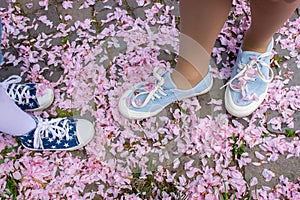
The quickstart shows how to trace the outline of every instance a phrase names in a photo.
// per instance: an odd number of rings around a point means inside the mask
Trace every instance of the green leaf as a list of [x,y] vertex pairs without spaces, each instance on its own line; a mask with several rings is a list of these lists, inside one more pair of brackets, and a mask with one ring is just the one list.
[[296,132],[294,130],[290,129],[286,129],[285,131],[287,135],[287,137],[295,137],[296,136]]
[[268,133],[264,133],[263,132],[262,137],[269,137],[271,135]]
[[17,200],[18,192],[18,185],[17,180],[13,179],[12,177],[8,176],[6,180],[6,184],[7,194],[11,196],[12,196],[12,198],[13,200]]
[[75,116],[80,114],[80,111],[79,111],[75,109],[71,109],[71,111],[59,109],[56,109],[57,117],[70,117]]

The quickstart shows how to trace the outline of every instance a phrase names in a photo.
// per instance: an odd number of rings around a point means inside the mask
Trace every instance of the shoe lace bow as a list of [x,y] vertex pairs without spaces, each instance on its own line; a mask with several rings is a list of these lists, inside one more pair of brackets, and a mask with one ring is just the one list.
[[36,118],[37,122],[37,126],[34,132],[34,148],[37,148],[44,149],[43,142],[44,141],[41,139],[50,138],[50,133],[52,136],[53,141],[57,138],[60,140],[65,137],[68,141],[70,138],[69,132],[70,130],[69,120],[66,118],[48,119],[44,119],[37,117]]
[[[230,80],[223,86],[222,85],[221,89],[229,85],[229,86],[232,90],[236,92],[240,92],[242,95],[242,99],[247,100],[255,100],[258,98],[257,95],[253,94],[249,94],[247,86],[248,81],[255,81],[258,76],[263,82],[267,83],[271,82],[274,77],[274,74],[272,70],[269,65],[262,60],[263,58],[271,56],[272,52],[268,52],[266,53],[260,55],[260,56],[252,58],[253,59],[246,64],[242,63],[237,65],[238,67],[237,71],[238,73]],[[260,65],[265,67],[269,70],[270,74],[269,77],[265,77],[265,75],[261,72],[261,68]],[[234,83],[233,82],[234,80],[238,80],[238,82]]]
[[[153,71],[153,75],[155,78],[156,79],[154,84],[147,84],[142,87],[138,88],[138,90],[142,92],[140,92],[134,91],[138,94],[135,94],[131,102],[132,106],[136,108],[142,108],[146,106],[149,102],[150,100],[159,99],[163,96],[165,96],[167,95],[162,87],[164,85],[165,81],[164,79],[159,72],[159,68],[157,67],[155,67]],[[147,95],[147,96],[143,102],[138,98],[143,95]]]

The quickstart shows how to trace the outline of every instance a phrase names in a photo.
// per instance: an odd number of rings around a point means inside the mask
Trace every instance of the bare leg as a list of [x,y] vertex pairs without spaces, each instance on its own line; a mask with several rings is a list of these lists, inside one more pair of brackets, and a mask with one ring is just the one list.
[[272,38],[274,34],[283,24],[290,16],[300,3],[300,0],[291,1],[277,0],[278,1],[272,0],[252,0],[250,5],[251,9],[252,22],[250,27],[246,33],[243,43],[242,50],[247,51],[253,51],[262,53],[266,51],[268,45]]
[[215,41],[223,26],[227,18],[231,5],[232,0],[180,0],[181,24],[181,32],[182,34],[191,38],[198,44],[198,46],[194,45],[188,40],[185,39],[188,37],[180,37],[179,59],[174,71],[172,74],[172,78],[175,84],[181,89],[188,89],[194,86],[201,81],[203,77],[207,74],[210,57],[210,54],[214,46]]

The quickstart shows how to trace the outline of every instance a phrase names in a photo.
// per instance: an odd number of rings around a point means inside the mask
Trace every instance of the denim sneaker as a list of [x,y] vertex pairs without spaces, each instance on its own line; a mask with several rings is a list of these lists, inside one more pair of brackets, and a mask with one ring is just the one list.
[[245,51],[243,52],[240,48],[237,58],[231,77],[231,80],[225,85],[223,87],[227,86],[225,93],[225,106],[228,112],[233,115],[237,117],[244,117],[249,115],[257,109],[261,104],[265,98],[267,94],[268,85],[272,80],[274,76],[272,69],[270,67],[270,61],[272,53],[273,43],[273,38],[265,53],[260,53],[249,51]]
[[170,72],[166,72],[166,73],[162,75],[158,72],[159,68],[154,68],[153,75],[156,80],[154,84],[148,84],[142,83],[138,84],[131,89],[127,90],[122,96],[119,101],[119,110],[122,115],[127,118],[132,119],[142,119],[154,116],[163,110],[167,106],[175,101],[203,94],[208,92],[211,88],[213,84],[213,79],[210,70],[203,80],[197,84],[194,88],[187,90],[182,90],[178,89],[172,80]]
[[37,127],[33,130],[22,136],[17,136],[21,141],[22,145],[26,148],[32,150],[75,150],[80,148],[88,144],[93,137],[94,133],[94,129],[92,123],[86,120],[82,119],[73,119],[65,118],[45,119],[33,117],[37,123]]
[[6,91],[8,95],[22,110],[27,111],[37,111],[45,109],[51,105],[53,101],[54,97],[54,93],[52,89],[48,88],[47,87],[39,97],[37,94],[37,86],[43,86],[40,84],[29,83],[27,84],[19,84],[22,80],[20,76],[12,75],[14,76],[11,76],[7,79],[2,82],[0,82],[0,86],[2,86]]

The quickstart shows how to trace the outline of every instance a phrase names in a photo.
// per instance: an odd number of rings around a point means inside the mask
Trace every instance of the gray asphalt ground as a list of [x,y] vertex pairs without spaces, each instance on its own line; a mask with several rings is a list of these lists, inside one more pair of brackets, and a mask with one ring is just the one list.
[[[74,0],[73,7],[72,9],[64,10],[61,5],[62,0],[50,0],[50,5],[47,11],[40,7],[37,0],[17,0],[24,11],[24,15],[28,16],[32,20],[42,14],[47,16],[49,20],[53,21],[54,25],[60,24],[60,20],[59,16],[68,14],[73,16],[73,22],[78,20],[82,21],[86,19],[95,17],[99,21],[106,19],[107,14],[111,12],[103,7],[108,5],[114,7],[118,6],[114,0],[110,0],[105,3],[101,1],[97,1],[93,8],[92,7],[78,11],[80,6],[83,2],[83,0]],[[263,169],[266,168],[276,172],[276,175],[283,175],[287,177],[292,181],[296,182],[300,175],[300,165],[299,158],[294,158],[286,159],[286,155],[281,155],[279,159],[275,162],[271,162],[265,165],[258,167],[251,165],[245,167],[244,172],[246,180],[250,180],[253,176],[259,178],[259,183],[258,188],[260,185],[275,186],[278,182],[278,177],[272,179],[270,182],[266,182],[261,175]],[[135,0],[126,0],[126,5],[130,10],[133,17],[145,18],[144,10],[151,6],[143,7],[139,7]],[[0,81],[14,74],[20,74],[20,67],[3,66],[0,71]],[[300,70],[296,68],[294,60],[289,60],[288,62],[290,67],[294,70],[294,79],[289,85],[299,85],[300,75]],[[41,23],[37,30],[29,30],[32,37],[37,36],[39,32],[52,33],[56,29],[51,29],[43,24]],[[170,0],[164,0],[163,3],[174,6],[176,7],[172,12],[172,14],[178,17],[180,16],[178,4],[178,1]],[[58,75],[49,77],[49,81],[54,81],[64,71],[57,69],[53,72]],[[257,148],[256,148],[246,150],[251,156],[254,161],[255,159],[254,152],[261,150]],[[216,80],[212,90],[217,89],[224,83],[220,80]],[[298,111],[298,117],[295,122],[295,129],[300,130],[300,115]],[[287,51],[281,50],[279,46],[274,46],[280,55],[285,55]],[[209,95],[204,95],[198,98],[206,103],[210,97]],[[221,98],[224,91],[213,94],[216,99]],[[9,5],[4,0],[0,0],[0,7],[6,7]],[[292,18],[299,17],[300,7],[292,17]],[[161,59],[171,60],[171,58],[167,55],[162,55]],[[33,3],[33,5],[30,9],[26,7],[26,3]],[[280,114],[275,112],[270,114],[271,118]],[[205,111],[205,106],[203,113],[205,116],[205,112],[209,112],[211,108],[207,107],[207,111]],[[268,127],[269,131],[277,132],[270,127]],[[60,41],[52,40],[59,45]],[[70,36],[69,40],[72,40],[72,36]],[[285,134],[279,132],[277,134]],[[96,12],[95,16],[92,15]],[[9,50],[13,52],[13,49]]]

